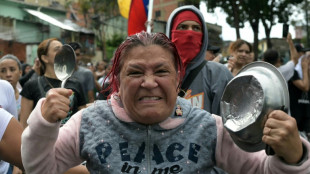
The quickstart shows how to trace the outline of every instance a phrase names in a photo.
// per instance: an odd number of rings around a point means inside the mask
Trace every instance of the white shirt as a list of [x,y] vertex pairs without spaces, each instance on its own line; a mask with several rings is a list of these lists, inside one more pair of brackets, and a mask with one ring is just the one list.
[[18,116],[17,111],[16,102],[14,90],[10,83],[8,81],[4,80],[0,80],[0,107],[4,109],[10,113],[18,120]]
[[285,64],[279,67],[278,69],[282,74],[286,81],[289,81],[292,77],[294,74],[294,69],[295,65],[293,61],[291,60],[289,61]]
[[7,126],[8,126],[8,125],[10,121],[13,116],[8,112],[2,108],[0,108],[0,119],[1,117],[0,122],[0,141],[1,141]]
[[298,60],[298,62],[295,67],[295,69],[298,73],[298,74],[301,79],[303,78],[303,73],[301,63],[302,59],[306,56],[304,55],[302,55]]
[[[2,108],[0,108],[0,141],[1,141],[5,131],[10,121],[13,116],[5,110]],[[8,163],[4,161],[0,160],[0,174],[6,174],[9,168],[9,163]]]
[[[16,103],[14,90],[13,88],[9,82],[5,80],[0,80],[0,142],[8,124],[12,117],[12,114],[17,120],[18,118]],[[6,162],[1,160],[0,163],[0,174],[6,174],[9,168],[9,163]]]

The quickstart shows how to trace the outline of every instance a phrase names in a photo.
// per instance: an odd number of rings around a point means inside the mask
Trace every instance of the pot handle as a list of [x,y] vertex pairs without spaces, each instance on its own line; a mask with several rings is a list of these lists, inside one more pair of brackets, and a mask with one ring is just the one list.
[[275,155],[275,153],[271,146],[266,144],[265,151],[267,155]]
[[[265,151],[266,154],[269,155],[275,155],[275,152],[270,145],[266,144]],[[288,107],[287,109],[284,105],[282,106],[281,106],[280,110],[284,111],[284,112],[288,113]]]

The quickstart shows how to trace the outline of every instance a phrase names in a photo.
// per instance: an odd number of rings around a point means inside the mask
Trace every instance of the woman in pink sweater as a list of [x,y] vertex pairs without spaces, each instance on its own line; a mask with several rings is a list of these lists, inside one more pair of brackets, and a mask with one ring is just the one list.
[[83,161],[87,161],[86,165],[90,173],[138,173],[142,174],[171,173],[187,174],[192,173],[210,173],[213,167],[217,166],[232,174],[253,173],[304,174],[310,171],[310,163],[309,159],[310,144],[299,136],[295,120],[284,112],[277,110],[271,112],[264,126],[262,141],[271,146],[277,155],[267,156],[264,151],[249,153],[242,150],[235,145],[228,133],[223,127],[221,117],[211,114],[204,110],[194,107],[185,99],[177,97],[184,70],[175,46],[164,34],[141,32],[127,38],[116,51],[112,70],[109,75],[111,81],[112,95],[109,100],[97,101],[89,107],[76,113],[63,127],[59,129],[59,120],[65,118],[69,109],[69,97],[73,91],[65,89],[51,89],[45,99],[40,100],[28,120],[29,125],[22,134],[22,158],[26,173],[37,174],[60,174]]

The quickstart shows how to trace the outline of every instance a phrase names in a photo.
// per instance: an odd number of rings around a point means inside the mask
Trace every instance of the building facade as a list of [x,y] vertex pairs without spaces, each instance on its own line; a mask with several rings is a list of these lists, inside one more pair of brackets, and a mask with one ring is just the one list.
[[61,42],[66,43],[72,41],[79,40],[81,36],[88,45],[89,48],[94,47],[94,34],[89,30],[85,30],[66,19],[67,11],[62,5],[58,4],[56,8],[47,4],[47,6],[41,6],[42,4],[37,5],[32,3],[28,3],[23,1],[11,0],[0,0],[0,57],[6,54],[15,54],[21,61],[29,64],[33,64],[34,60],[37,56],[36,50],[40,42],[48,38],[58,38]]

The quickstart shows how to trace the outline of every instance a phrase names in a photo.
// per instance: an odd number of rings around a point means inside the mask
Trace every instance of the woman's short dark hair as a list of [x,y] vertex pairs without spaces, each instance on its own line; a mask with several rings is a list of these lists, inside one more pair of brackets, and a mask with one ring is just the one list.
[[277,51],[273,49],[268,49],[268,50],[264,52],[263,56],[263,60],[266,62],[270,63],[270,64],[274,65],[278,62],[279,56],[279,55],[278,51]]
[[22,76],[23,76],[27,73],[25,71],[27,67],[31,67],[29,64],[25,63],[21,65],[22,69]]

